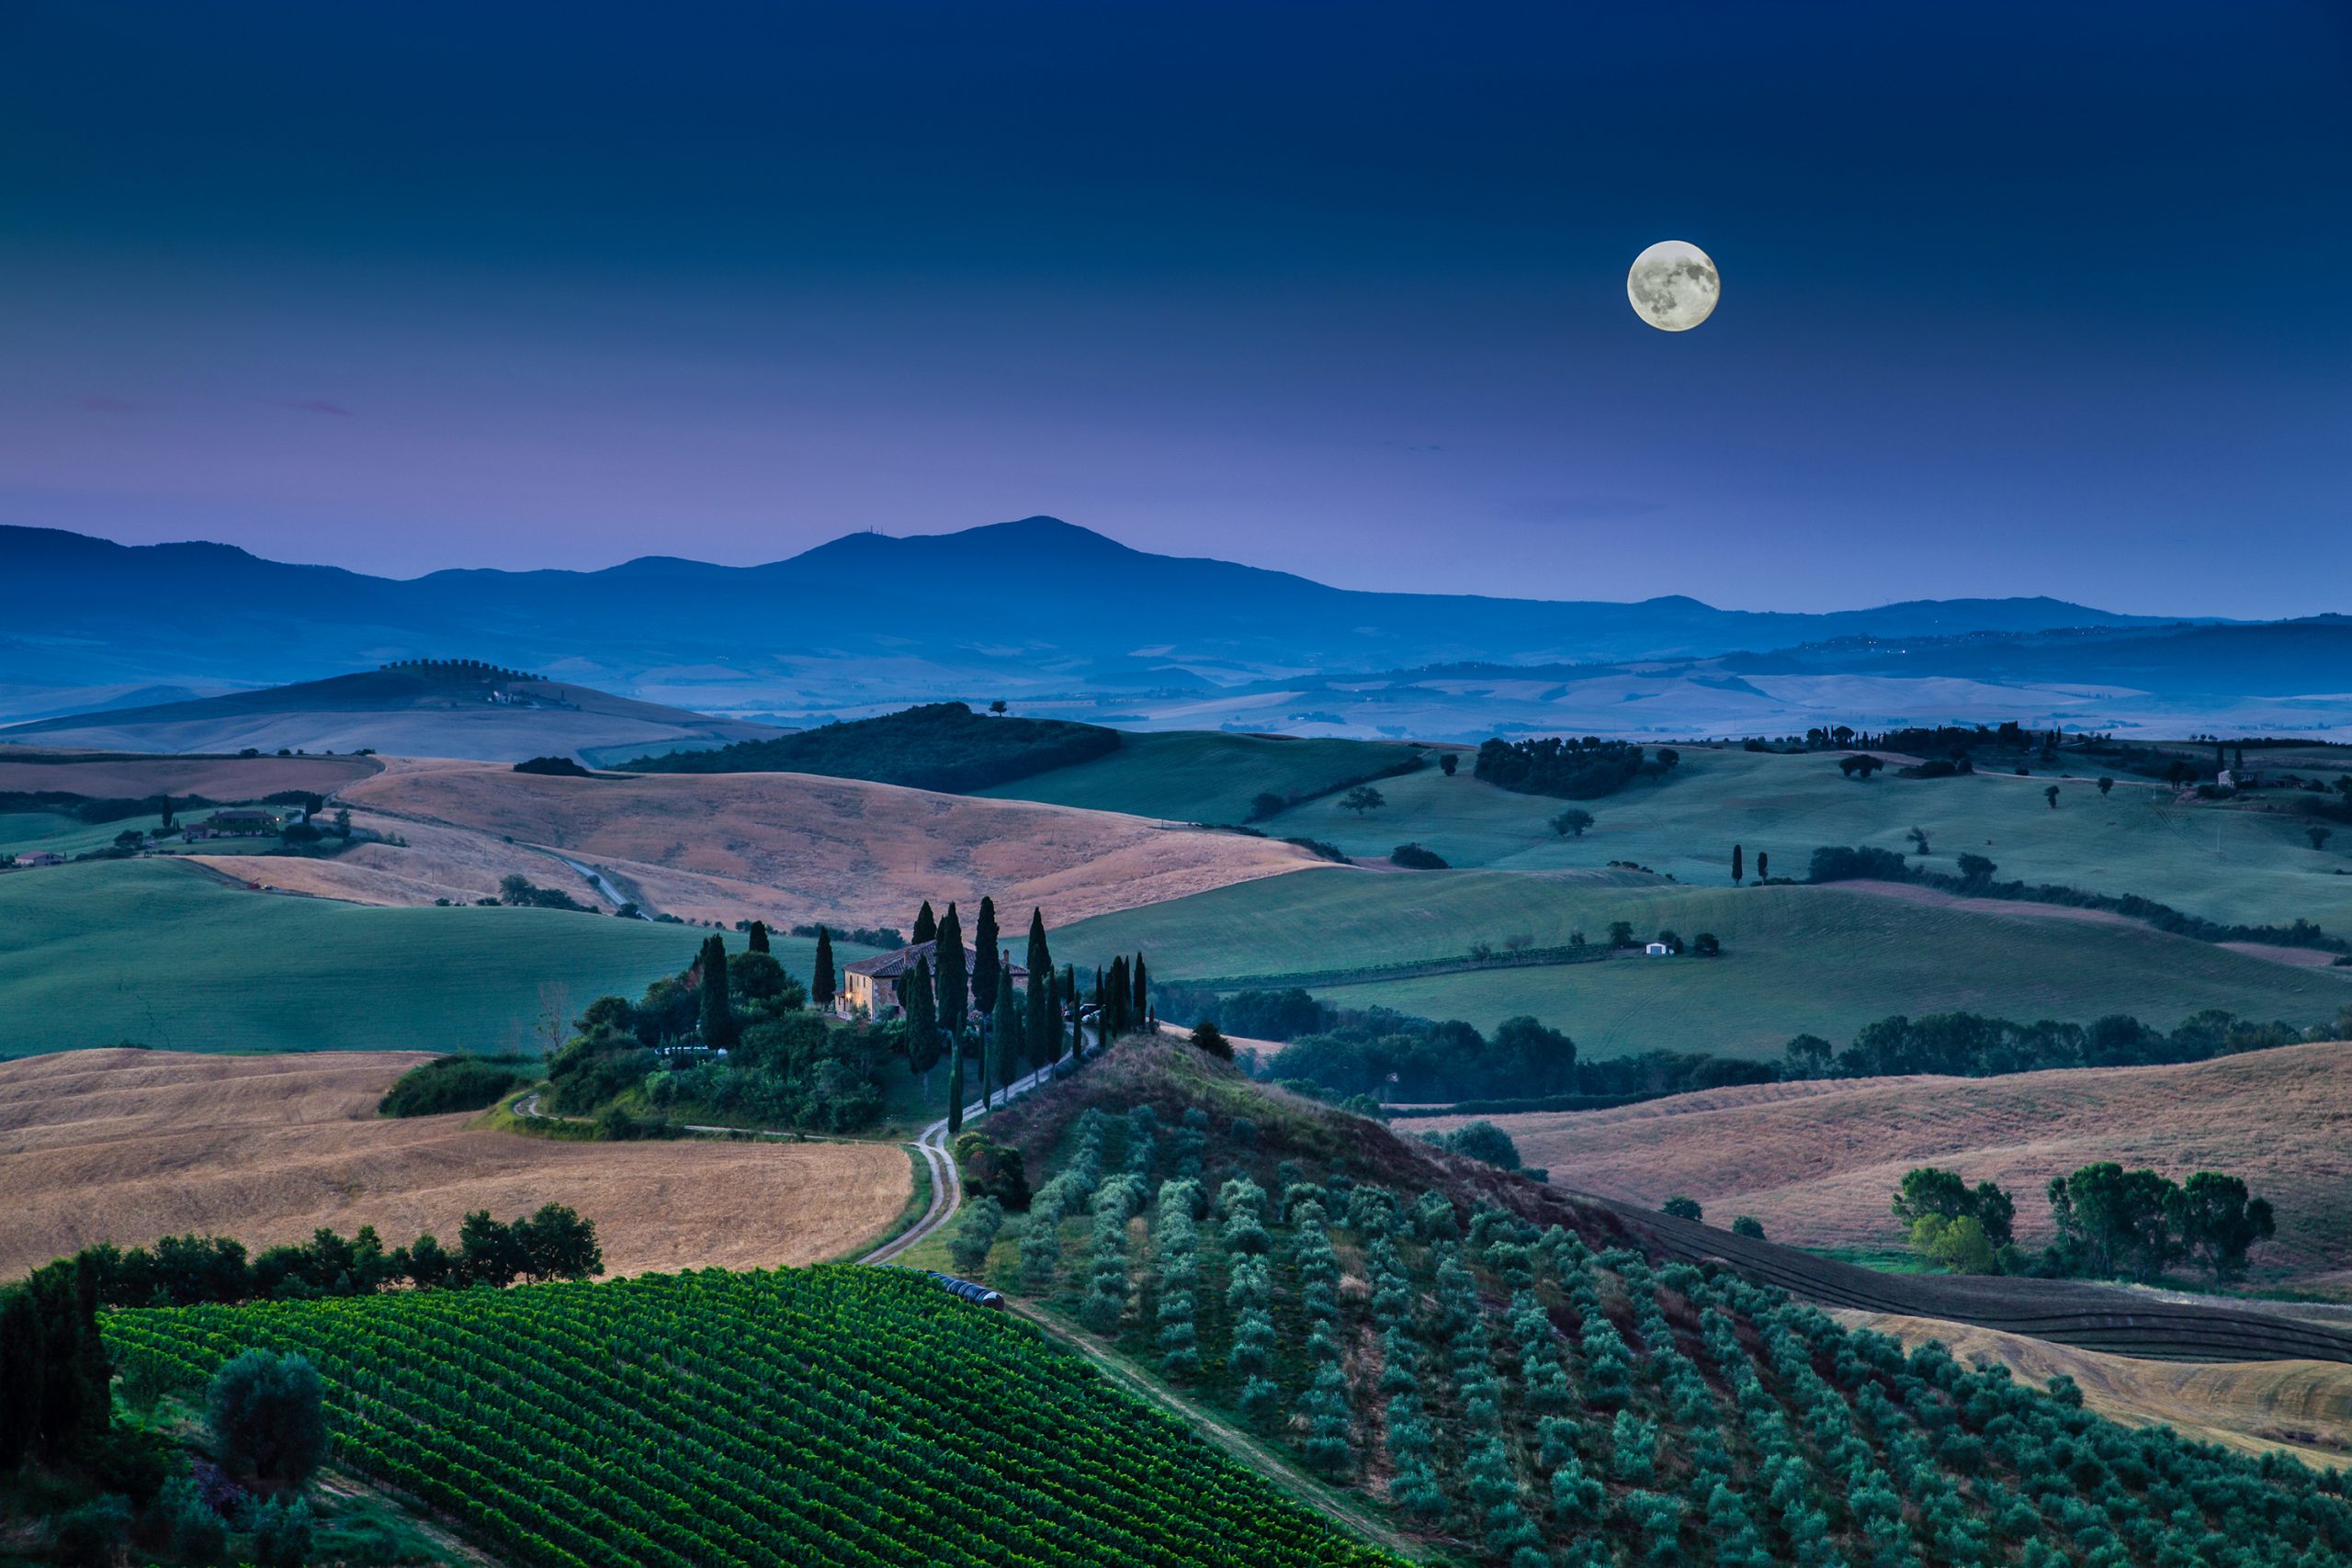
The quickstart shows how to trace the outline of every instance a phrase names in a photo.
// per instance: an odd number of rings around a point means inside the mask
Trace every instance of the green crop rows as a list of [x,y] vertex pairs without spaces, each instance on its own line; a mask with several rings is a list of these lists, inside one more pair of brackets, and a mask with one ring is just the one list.
[[423,1293],[319,1303],[114,1313],[106,1326],[116,1358],[145,1358],[190,1383],[248,1346],[302,1352],[325,1377],[338,1458],[446,1512],[497,1553],[516,1563],[677,1568],[689,1564],[1372,1564],[1390,1560],[1344,1539],[1315,1516],[1009,1319],[951,1299],[920,1276],[836,1265],[775,1272],[653,1275],[612,1283]]

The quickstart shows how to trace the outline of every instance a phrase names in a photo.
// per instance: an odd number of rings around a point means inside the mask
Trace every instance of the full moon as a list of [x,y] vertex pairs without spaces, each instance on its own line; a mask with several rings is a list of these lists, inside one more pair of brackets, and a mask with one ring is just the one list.
[[1695,245],[1675,239],[1651,244],[1635,258],[1627,276],[1627,293],[1634,311],[1647,323],[1664,332],[1684,332],[1699,325],[1710,317],[1720,297],[1720,279],[1713,260]]

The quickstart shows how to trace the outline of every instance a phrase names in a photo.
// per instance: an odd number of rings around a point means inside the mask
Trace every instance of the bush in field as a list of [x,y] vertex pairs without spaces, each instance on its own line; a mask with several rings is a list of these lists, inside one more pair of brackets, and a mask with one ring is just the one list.
[[215,1375],[208,1393],[206,1425],[215,1450],[231,1468],[266,1481],[300,1485],[315,1472],[325,1457],[328,1436],[324,1416],[322,1384],[311,1363],[300,1355],[253,1349],[231,1360]]

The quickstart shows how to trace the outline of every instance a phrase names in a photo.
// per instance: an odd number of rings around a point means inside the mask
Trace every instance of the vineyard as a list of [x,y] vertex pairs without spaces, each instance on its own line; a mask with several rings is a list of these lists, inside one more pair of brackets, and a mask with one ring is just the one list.
[[993,1215],[959,1237],[961,1255],[1000,1289],[1022,1291],[1100,1335],[1194,1399],[1284,1444],[1306,1469],[1387,1504],[1400,1526],[1445,1551],[1510,1568],[1702,1563],[1723,1568],[1940,1568],[1944,1565],[2320,1565],[2352,1556],[2352,1515],[2341,1482],[2277,1455],[2255,1462],[2160,1429],[2128,1429],[2086,1413],[2070,1386],[2041,1392],[1929,1346],[1910,1355],[1892,1337],[1846,1331],[1820,1312],[1718,1269],[1668,1265],[1491,1207],[1465,1212],[1443,1193],[1397,1193],[1332,1170],[1317,1180],[1258,1151],[1259,1129],[1222,1126],[1199,1104],[1174,1114],[1144,1104],[1124,1114],[1087,1109],[1056,1140],[1063,1159],[1025,1218]]
[[774,1272],[651,1275],[610,1283],[393,1295],[316,1303],[115,1312],[104,1330],[117,1362],[191,1389],[247,1347],[301,1352],[322,1372],[339,1461],[430,1504],[514,1564],[645,1568],[725,1564],[1372,1564],[1390,1560],[1348,1540],[1307,1510],[1005,1317],[958,1302],[917,1275],[837,1265]]

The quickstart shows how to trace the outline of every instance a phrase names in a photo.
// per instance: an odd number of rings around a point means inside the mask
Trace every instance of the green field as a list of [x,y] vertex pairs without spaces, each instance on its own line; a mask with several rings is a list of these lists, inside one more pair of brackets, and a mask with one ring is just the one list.
[[1023,799],[1182,822],[1241,823],[1248,819],[1253,796],[1268,791],[1287,796],[1324,791],[1340,780],[1372,774],[1413,754],[1416,749],[1393,743],[1334,739],[1283,739],[1198,731],[1124,733],[1120,749],[1106,757],[975,792],[990,797]]
[[2207,1006],[2304,1025],[2330,1019],[2352,998],[2352,972],[2295,968],[2126,923],[1966,912],[1833,887],[1684,887],[1617,874],[1385,873],[1333,868],[1303,871],[1080,922],[1057,937],[1057,953],[1090,964],[1140,946],[1158,978],[1227,980],[1460,958],[1481,940],[1502,951],[1515,935],[1539,948],[1566,944],[1577,931],[1602,942],[1611,920],[1630,920],[1638,934],[1713,932],[1725,948],[1722,959],[1615,957],[1605,962],[1483,969],[1430,976],[1312,985],[1315,994],[1340,1006],[1386,1006],[1421,1016],[1464,1019],[1482,1028],[1523,1012],[1566,1030],[1595,1056],[1657,1048],[1771,1056],[1801,1031],[1845,1043],[1860,1025],[1889,1014],[1964,1009],[2027,1021],[2046,1018],[2078,1022],[2126,1011],[2165,1029]]
[[[1925,829],[1932,850],[1922,867],[1951,875],[1962,852],[1994,859],[2001,877],[2064,884],[2111,895],[2137,894],[2221,922],[2259,924],[2309,918],[2335,933],[2352,937],[2352,829],[2339,828],[2324,852],[2312,850],[2298,816],[2227,805],[2173,805],[2170,791],[2121,782],[2102,800],[2090,779],[1982,773],[1939,780],[1846,780],[1830,755],[1787,756],[1686,748],[1671,779],[1587,803],[1507,793],[1463,773],[1449,779],[1433,769],[1379,783],[1387,805],[1360,818],[1331,799],[1306,802],[1261,825],[1272,834],[1329,840],[1357,858],[1384,859],[1397,843],[1418,840],[1456,866],[1532,871],[1601,866],[1611,860],[1633,861],[1695,886],[1729,886],[1732,845],[1743,844],[1751,877],[1758,852],[1770,852],[1774,874],[1802,877],[1815,847],[1854,844],[1909,852],[1908,829]],[[1547,819],[1571,805],[1591,811],[1597,824],[1581,839],[1558,837]],[[2054,811],[2041,792],[2054,782],[2063,793]]]
[[304,1354],[322,1372],[337,1461],[431,1505],[506,1562],[535,1568],[662,1565],[1185,1563],[1209,1568],[1393,1562],[1345,1539],[1327,1521],[1008,1315],[957,1301],[919,1274],[839,1265],[777,1272],[652,1274],[610,1283],[419,1292],[318,1303],[115,1312],[105,1322],[110,1350],[194,1393],[220,1363],[250,1346]]
[[[547,987],[560,988],[568,1017],[599,994],[638,995],[651,979],[686,967],[707,930],[548,910],[496,908],[382,908],[233,889],[186,865],[147,860],[96,863],[0,874],[0,1056],[133,1041],[164,1049],[203,1051],[382,1049],[493,1052],[537,1047],[530,1033]],[[806,980],[813,959],[813,941],[775,938],[775,952],[789,971]],[[866,952],[841,944],[842,962]]]

